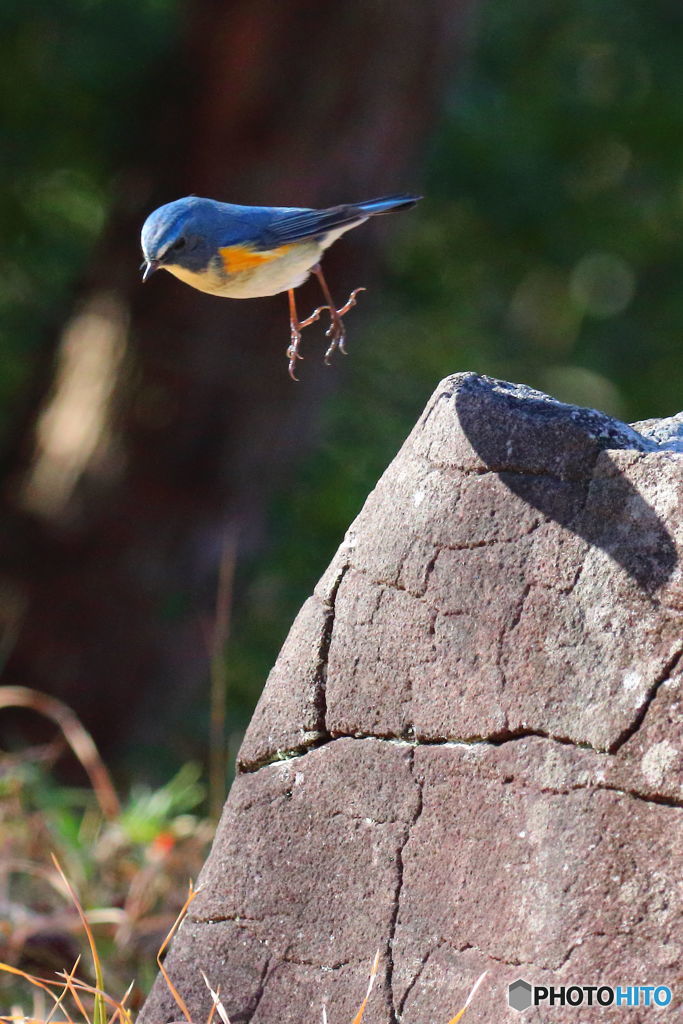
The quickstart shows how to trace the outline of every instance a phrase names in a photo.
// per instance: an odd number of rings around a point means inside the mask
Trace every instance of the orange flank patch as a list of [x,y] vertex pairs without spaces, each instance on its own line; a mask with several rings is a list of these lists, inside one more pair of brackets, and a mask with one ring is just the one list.
[[253,269],[280,257],[294,247],[290,243],[274,250],[258,252],[243,245],[238,245],[223,247],[218,249],[226,273],[233,274]]

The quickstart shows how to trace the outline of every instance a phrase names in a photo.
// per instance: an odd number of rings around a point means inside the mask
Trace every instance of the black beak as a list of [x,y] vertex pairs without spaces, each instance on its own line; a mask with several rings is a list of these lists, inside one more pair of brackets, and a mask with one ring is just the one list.
[[159,260],[146,260],[142,265],[140,269],[143,270],[142,281],[146,282],[153,273],[160,268],[161,264]]

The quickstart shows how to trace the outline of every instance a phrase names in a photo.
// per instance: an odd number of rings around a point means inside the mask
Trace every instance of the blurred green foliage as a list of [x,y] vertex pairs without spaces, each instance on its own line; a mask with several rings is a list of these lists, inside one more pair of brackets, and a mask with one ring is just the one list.
[[432,335],[439,339],[434,368],[472,368],[539,385],[571,401],[598,405],[629,418],[676,412],[681,406],[681,362],[679,358],[683,303],[677,284],[683,268],[681,233],[683,214],[682,112],[678,100],[683,81],[680,45],[683,35],[683,8],[662,0],[648,5],[602,0],[545,5],[527,0],[514,5],[486,4],[477,34],[477,46],[464,80],[454,94],[446,120],[435,142],[427,188],[430,203],[411,244],[403,247],[394,260],[404,294],[410,296],[421,323],[419,351]]
[[84,273],[88,257],[101,233],[116,190],[116,174],[145,142],[145,120],[147,87],[163,56],[170,51],[178,26],[179,0],[4,0],[0,7],[0,407],[0,438],[5,431],[34,364],[37,347],[44,343],[47,331],[63,322],[76,280]]
[[629,420],[673,413],[683,408],[683,244],[683,105],[683,7],[667,0],[644,4],[631,0],[522,0],[510,5],[489,0],[481,5],[466,69],[453,86],[426,162],[423,201],[416,210],[383,224],[388,280],[349,317],[350,349],[343,385],[327,408],[323,442],[272,510],[273,549],[260,564],[245,567],[248,594],[232,633],[230,660],[238,718],[246,721],[251,693],[265,676],[291,622],[372,487],[410,429],[438,380],[451,372],[473,370],[531,384],[565,400],[598,407]]
[[[71,967],[78,955],[85,955],[83,971],[88,972],[88,947],[70,899],[59,884],[50,856],[54,854],[90,916],[110,991],[123,993],[133,977],[137,980],[134,1001],[149,989],[156,974],[156,952],[186,897],[188,880],[198,875],[213,834],[213,827],[200,811],[205,798],[198,765],[186,764],[163,786],[155,790],[138,783],[124,802],[119,816],[105,820],[93,791],[57,785],[52,770],[20,755],[4,763],[0,778],[0,854],[5,871],[3,917],[0,927],[0,959],[45,974]],[[0,1006],[25,1005],[26,985],[0,973]]]

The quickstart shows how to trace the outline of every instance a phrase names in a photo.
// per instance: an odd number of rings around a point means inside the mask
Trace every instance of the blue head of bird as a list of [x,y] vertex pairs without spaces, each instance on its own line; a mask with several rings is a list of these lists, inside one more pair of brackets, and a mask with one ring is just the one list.
[[145,261],[143,265],[143,281],[161,267],[181,277],[192,276],[206,272],[217,255],[217,246],[214,240],[216,211],[213,201],[192,196],[183,198],[160,207],[150,214],[142,227],[141,244]]

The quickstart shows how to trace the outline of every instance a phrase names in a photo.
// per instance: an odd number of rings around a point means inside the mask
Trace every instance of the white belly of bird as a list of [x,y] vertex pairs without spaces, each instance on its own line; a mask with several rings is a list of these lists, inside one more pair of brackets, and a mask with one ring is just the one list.
[[199,290],[207,293],[234,298],[253,298],[273,295],[300,286],[307,278],[311,270],[318,262],[325,246],[315,241],[306,241],[292,246],[281,254],[258,265],[232,274],[226,274],[218,268],[211,267],[201,272],[191,271],[179,266],[165,265],[167,270],[182,281]]

